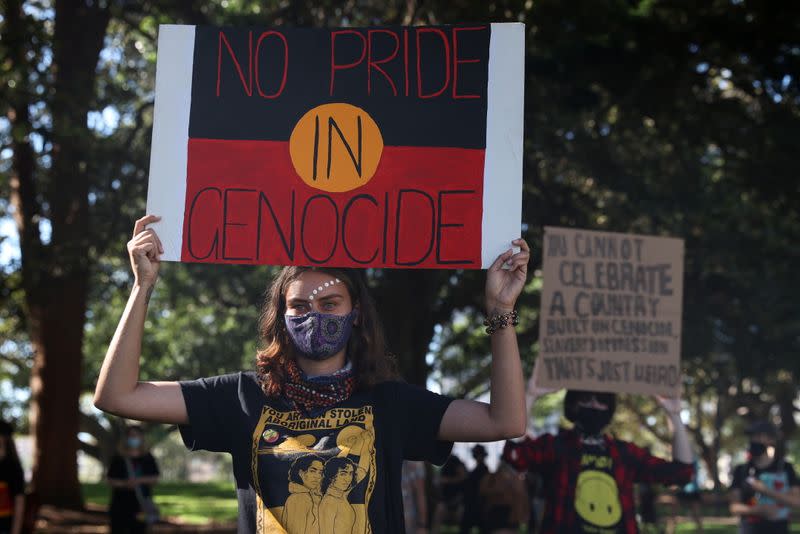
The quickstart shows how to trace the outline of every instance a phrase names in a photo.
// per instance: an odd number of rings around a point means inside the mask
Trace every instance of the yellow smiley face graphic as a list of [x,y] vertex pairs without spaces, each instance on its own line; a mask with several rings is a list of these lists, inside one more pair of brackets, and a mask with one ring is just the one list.
[[575,499],[575,508],[581,518],[587,522],[600,527],[609,527],[618,523],[621,517],[621,508],[617,486],[613,478],[604,472],[589,470],[580,473],[577,481]]

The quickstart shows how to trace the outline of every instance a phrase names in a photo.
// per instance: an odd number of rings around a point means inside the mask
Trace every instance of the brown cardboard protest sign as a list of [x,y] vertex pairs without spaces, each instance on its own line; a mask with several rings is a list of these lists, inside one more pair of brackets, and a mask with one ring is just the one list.
[[680,239],[552,227],[545,227],[543,248],[543,282],[540,325],[539,353],[534,372],[534,381],[538,387],[580,389],[631,393],[677,395],[681,385],[680,359],[684,245]]

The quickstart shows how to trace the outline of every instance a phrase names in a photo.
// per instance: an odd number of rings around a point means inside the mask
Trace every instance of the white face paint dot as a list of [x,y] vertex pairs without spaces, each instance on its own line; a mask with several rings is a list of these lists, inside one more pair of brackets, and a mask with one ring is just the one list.
[[330,283],[329,282],[325,282],[324,285],[324,287],[329,287]]
[[319,286],[318,289],[318,291],[322,291],[323,290],[323,286]]
[[335,279],[336,283],[342,282],[340,280],[340,279],[337,278]]
[[310,297],[309,295],[309,300],[313,300],[314,298],[314,297],[312,294]]
[[319,290],[315,289],[312,294],[315,295],[319,292],[317,291]]

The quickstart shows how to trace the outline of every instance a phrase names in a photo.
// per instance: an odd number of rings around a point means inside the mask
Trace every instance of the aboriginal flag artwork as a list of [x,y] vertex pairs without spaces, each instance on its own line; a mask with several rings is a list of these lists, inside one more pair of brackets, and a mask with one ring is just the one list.
[[520,235],[521,213],[524,46],[524,25],[515,23],[454,26],[320,29],[286,28],[236,28],[166,25],[160,26],[154,124],[147,212],[163,217],[156,227],[166,251],[162,259],[185,262],[407,268],[486,268]]

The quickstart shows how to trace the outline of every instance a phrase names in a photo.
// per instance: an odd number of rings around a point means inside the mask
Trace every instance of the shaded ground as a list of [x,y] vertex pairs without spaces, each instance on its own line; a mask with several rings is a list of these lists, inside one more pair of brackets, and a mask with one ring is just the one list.
[[[151,533],[175,533],[234,534],[237,505],[231,482],[198,484],[180,483],[164,483],[157,486],[155,498],[165,519],[151,529]],[[41,508],[36,533],[73,534],[108,533],[107,505],[110,492],[107,486],[102,484],[84,484],[83,489],[88,506],[82,511],[65,510],[46,506]],[[704,494],[702,506],[704,534],[737,534],[737,519],[728,516],[727,503],[723,495]],[[664,493],[658,500],[658,506],[660,529],[642,529],[643,534],[670,532],[680,534],[698,532],[686,509],[680,506],[673,508],[674,498]],[[800,518],[794,517],[791,533],[800,533]],[[442,528],[441,534],[455,534],[459,529],[455,526]]]
[[[60,534],[65,533],[76,534],[105,533],[109,532],[107,509],[103,506],[89,503],[84,511],[79,511],[60,509],[49,506],[43,506],[40,510],[36,525],[36,533]],[[156,533],[179,533],[232,534],[236,532],[236,526],[232,523],[213,523],[202,525],[182,523],[179,518],[166,517],[163,521],[153,526],[149,532]]]

